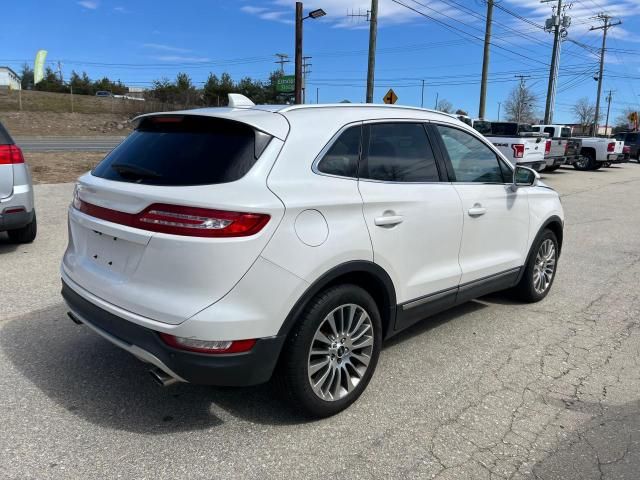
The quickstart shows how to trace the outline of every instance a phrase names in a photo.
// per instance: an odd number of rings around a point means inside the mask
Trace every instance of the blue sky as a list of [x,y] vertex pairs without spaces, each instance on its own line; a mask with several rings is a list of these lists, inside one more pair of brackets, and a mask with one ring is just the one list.
[[[245,76],[264,79],[276,68],[274,53],[289,53],[293,59],[293,28],[294,0],[127,0],[21,0],[3,5],[3,17],[14,19],[0,28],[0,65],[8,64],[17,70],[24,61],[32,63],[37,49],[47,49],[49,63],[61,61],[65,76],[73,70],[87,72],[92,78],[105,75],[135,86],[145,86],[158,77],[173,78],[178,71],[188,72],[196,82],[203,82],[210,71],[219,74],[226,70],[236,79]],[[424,105],[433,107],[437,95],[476,116],[478,104],[485,6],[481,0],[397,0],[380,0],[375,100],[379,102],[390,87],[395,89],[401,104],[420,105],[422,79],[425,83]],[[599,23],[590,17],[604,10],[624,23],[610,30],[604,89],[613,89],[612,119],[626,106],[640,107],[640,37],[629,32],[640,32],[640,0],[575,0],[568,14],[573,16],[568,38],[563,44],[556,121],[567,122],[574,120],[570,108],[577,98],[587,96],[595,101],[597,53],[601,40],[601,31],[589,32],[589,27]],[[304,21],[304,54],[312,57],[307,100],[315,102],[317,92],[321,102],[364,101],[368,42],[368,24],[363,18],[347,17],[347,13],[366,13],[370,0],[313,0],[305,3],[305,10],[321,7],[329,13],[324,19]],[[512,13],[496,8],[486,115],[494,119],[509,90],[517,84],[516,74],[529,75],[528,83],[538,96],[539,110],[544,108],[552,37],[537,27],[550,15],[552,3],[542,4],[537,0],[503,0],[498,4]],[[293,72],[293,63],[286,65],[289,73]],[[531,22],[525,23],[511,12]]]

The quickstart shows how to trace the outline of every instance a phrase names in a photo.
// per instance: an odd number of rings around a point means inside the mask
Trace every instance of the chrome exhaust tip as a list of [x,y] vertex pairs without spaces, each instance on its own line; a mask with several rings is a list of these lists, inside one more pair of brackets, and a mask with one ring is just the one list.
[[71,312],[69,312],[71,311],[67,312],[68,317],[72,320],[75,324],[80,325],[83,323],[78,317]]
[[168,374],[159,368],[155,367],[157,368],[150,369],[149,372],[153,379],[159,386],[166,387],[178,382],[179,380]]

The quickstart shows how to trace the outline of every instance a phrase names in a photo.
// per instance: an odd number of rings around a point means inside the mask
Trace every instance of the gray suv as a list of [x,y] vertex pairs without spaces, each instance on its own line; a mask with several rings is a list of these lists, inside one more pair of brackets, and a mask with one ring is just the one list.
[[0,232],[6,231],[11,241],[17,243],[30,243],[36,238],[37,224],[34,203],[34,198],[31,177],[28,167],[25,163],[21,149],[17,146],[5,128],[0,122]]

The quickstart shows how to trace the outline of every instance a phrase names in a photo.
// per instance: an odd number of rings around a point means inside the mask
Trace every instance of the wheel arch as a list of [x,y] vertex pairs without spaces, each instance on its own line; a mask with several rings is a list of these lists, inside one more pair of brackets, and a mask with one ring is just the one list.
[[327,288],[335,285],[348,283],[362,287],[372,296],[378,307],[381,316],[383,327],[383,338],[387,338],[391,332],[395,323],[396,307],[396,295],[392,280],[385,270],[375,263],[368,261],[349,261],[333,268],[320,277],[309,286],[290,311],[279,331],[277,336],[288,335],[297,320],[311,300],[319,293]]
[[551,230],[555,235],[558,241],[558,259],[562,250],[563,236],[563,228],[564,224],[561,218],[557,215],[553,215],[543,222],[536,235],[531,243],[525,262],[517,281],[515,285],[519,284],[533,253],[533,247],[543,234],[545,230]]

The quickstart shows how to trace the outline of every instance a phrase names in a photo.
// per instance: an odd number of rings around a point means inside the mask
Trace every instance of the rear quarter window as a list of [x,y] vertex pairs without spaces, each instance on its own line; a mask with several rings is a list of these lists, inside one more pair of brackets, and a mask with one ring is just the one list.
[[243,177],[255,163],[270,137],[243,123],[222,119],[193,116],[146,117],[136,130],[103,159],[91,174],[110,180],[162,186],[183,186],[206,185],[233,182]]

